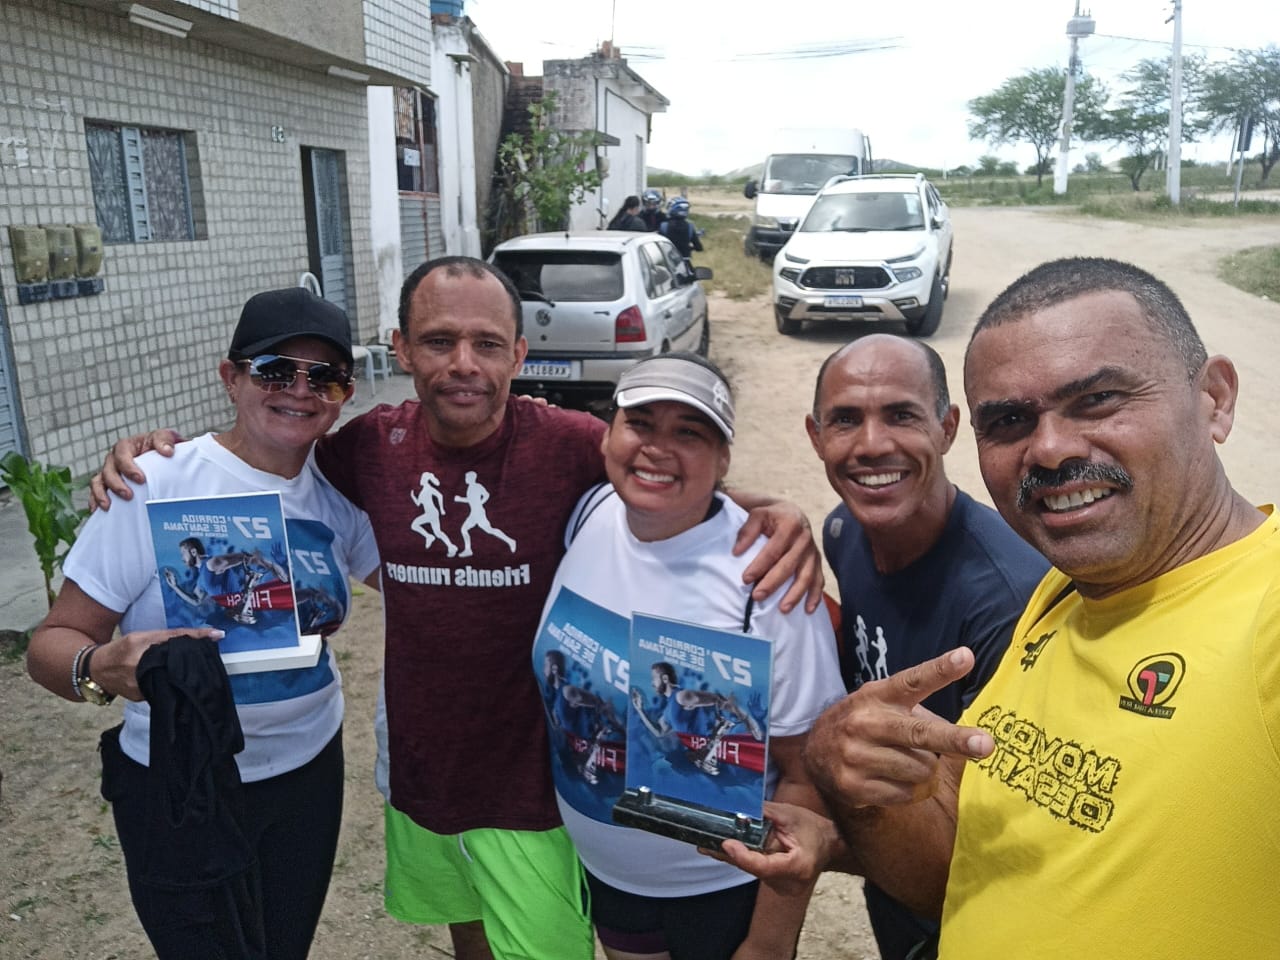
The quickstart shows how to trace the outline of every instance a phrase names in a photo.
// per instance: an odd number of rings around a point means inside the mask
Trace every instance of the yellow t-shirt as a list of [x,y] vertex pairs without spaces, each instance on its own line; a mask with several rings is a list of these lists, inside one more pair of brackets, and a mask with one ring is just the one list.
[[940,955],[943,960],[989,960],[994,957],[1195,959],[1280,957],[1280,521],[1269,506],[1265,522],[1245,538],[1119,595],[1092,602],[1073,592],[1052,605],[1069,580],[1052,570],[1033,596],[999,668],[960,722],[990,730],[997,744],[992,757],[968,765],[961,786],[956,846],[946,895]]

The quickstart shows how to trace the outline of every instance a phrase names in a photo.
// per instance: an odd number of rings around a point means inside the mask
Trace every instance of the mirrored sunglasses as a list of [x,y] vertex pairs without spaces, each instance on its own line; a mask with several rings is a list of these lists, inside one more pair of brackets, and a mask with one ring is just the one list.
[[[291,387],[300,373],[305,375],[308,386],[321,400],[331,403],[342,402],[349,394],[352,382],[352,374],[343,368],[330,364],[281,355],[264,354],[238,363],[247,364],[250,377],[259,388],[268,393],[284,391]],[[298,364],[309,364],[305,369]]]

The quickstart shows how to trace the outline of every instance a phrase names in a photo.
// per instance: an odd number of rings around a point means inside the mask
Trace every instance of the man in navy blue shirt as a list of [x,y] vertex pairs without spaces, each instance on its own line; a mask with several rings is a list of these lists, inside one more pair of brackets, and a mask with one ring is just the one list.
[[[841,603],[841,667],[846,686],[851,692],[868,680],[881,679],[962,645],[972,649],[977,663],[968,676],[925,699],[924,707],[954,722],[991,675],[1008,646],[1014,625],[1049,565],[992,510],[956,488],[946,476],[942,459],[954,441],[959,421],[959,408],[950,402],[943,362],[935,351],[919,341],[888,335],[871,335],[844,346],[825,361],[818,375],[813,411],[805,421],[812,443],[841,502],[827,517],[823,529],[824,551],[838,581]],[[937,921],[914,915],[869,882],[865,888],[869,915],[884,960],[899,960],[936,933]]]

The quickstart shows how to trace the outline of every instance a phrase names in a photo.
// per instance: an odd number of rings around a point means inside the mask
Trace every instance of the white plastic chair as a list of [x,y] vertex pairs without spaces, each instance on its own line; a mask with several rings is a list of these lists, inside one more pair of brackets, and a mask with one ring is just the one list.
[[[352,349],[353,361],[364,364],[365,370],[364,378],[369,382],[372,393],[376,394],[376,376],[381,375],[385,380],[390,378],[390,360],[388,347],[380,343],[365,345],[353,345]],[[298,285],[309,290],[318,297],[323,297],[321,285],[317,277],[309,271],[305,271],[300,276]]]

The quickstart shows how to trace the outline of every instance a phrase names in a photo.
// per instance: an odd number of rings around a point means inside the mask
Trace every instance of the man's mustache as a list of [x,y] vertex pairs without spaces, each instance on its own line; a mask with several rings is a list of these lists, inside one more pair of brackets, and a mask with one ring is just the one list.
[[1079,482],[1097,482],[1127,490],[1133,487],[1133,478],[1121,466],[1082,461],[1070,461],[1056,469],[1032,467],[1019,483],[1017,505],[1019,509],[1024,509],[1045,489],[1052,489]]

